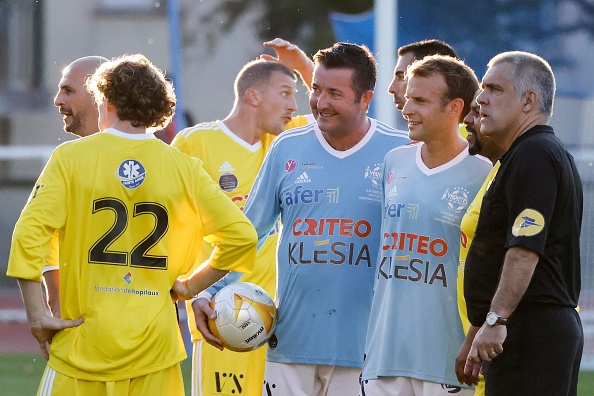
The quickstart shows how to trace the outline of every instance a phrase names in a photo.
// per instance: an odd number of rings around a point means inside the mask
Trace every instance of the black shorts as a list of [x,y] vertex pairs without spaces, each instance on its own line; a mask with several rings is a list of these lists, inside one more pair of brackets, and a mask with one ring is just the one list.
[[541,396],[577,396],[577,383],[584,341],[582,325],[576,309],[546,304],[522,303],[510,318],[507,326],[508,334],[503,346],[504,350],[499,356],[483,366],[486,384],[486,396],[536,395]]

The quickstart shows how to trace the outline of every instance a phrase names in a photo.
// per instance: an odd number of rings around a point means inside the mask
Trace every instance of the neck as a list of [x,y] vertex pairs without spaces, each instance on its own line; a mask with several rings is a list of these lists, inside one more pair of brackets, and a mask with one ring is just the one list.
[[125,133],[134,134],[146,134],[148,130],[144,127],[138,127],[132,126],[131,121],[125,120],[120,120],[118,119],[110,124],[104,129],[111,128],[121,131]]
[[544,125],[548,124],[548,119],[539,113],[539,114],[533,116],[529,116],[521,120],[518,126],[514,128],[512,133],[504,134],[503,136],[503,140],[500,144],[505,150],[507,152],[515,140],[532,128],[538,125]]
[[350,128],[342,133],[338,134],[321,131],[323,136],[331,147],[338,151],[345,151],[353,147],[363,139],[369,130],[371,122],[366,115],[363,121],[358,123],[356,127]]
[[223,121],[229,130],[244,141],[250,144],[254,144],[260,141],[265,132],[258,124],[255,115],[247,109],[242,111],[240,108],[234,108],[233,110]]
[[426,166],[431,169],[445,164],[453,159],[467,148],[467,142],[459,135],[459,128],[456,124],[452,129],[448,135],[442,134],[443,138],[431,140],[425,140],[421,149],[421,159]]

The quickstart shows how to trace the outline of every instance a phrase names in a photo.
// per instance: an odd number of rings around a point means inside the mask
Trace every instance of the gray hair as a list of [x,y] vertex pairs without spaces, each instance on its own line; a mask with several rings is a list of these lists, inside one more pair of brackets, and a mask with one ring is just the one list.
[[514,65],[510,78],[518,98],[530,91],[535,91],[539,101],[539,111],[550,118],[553,113],[553,106],[556,87],[555,77],[551,68],[547,61],[537,55],[526,52],[518,51],[511,51],[498,54],[489,61],[488,66],[489,67],[502,63],[510,63]]

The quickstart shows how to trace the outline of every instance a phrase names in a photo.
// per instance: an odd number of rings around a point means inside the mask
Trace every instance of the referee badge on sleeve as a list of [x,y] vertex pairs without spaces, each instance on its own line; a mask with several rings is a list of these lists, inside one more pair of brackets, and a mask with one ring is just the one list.
[[513,225],[512,230],[512,234],[517,237],[520,236],[533,236],[538,234],[544,229],[545,223],[544,217],[538,211],[531,209],[524,209],[516,218]]

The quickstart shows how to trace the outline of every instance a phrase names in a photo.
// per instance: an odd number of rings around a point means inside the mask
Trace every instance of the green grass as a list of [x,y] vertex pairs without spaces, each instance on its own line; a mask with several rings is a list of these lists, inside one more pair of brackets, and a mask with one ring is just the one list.
[[[0,393],[4,396],[22,396],[35,395],[45,366],[45,361],[42,356],[22,355],[0,355]],[[589,396],[594,395],[594,371],[584,371],[580,373],[578,392],[578,396]],[[188,386],[190,382],[191,370],[191,364],[189,358],[181,363],[186,389],[186,394],[191,395]]]
[[[0,395],[5,396],[35,396],[37,391],[40,380],[46,365],[46,362],[42,356],[28,355],[0,355]],[[186,395],[190,395],[189,385],[191,381],[191,361],[188,358],[181,363],[182,372],[186,391]]]

